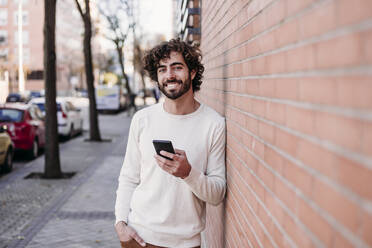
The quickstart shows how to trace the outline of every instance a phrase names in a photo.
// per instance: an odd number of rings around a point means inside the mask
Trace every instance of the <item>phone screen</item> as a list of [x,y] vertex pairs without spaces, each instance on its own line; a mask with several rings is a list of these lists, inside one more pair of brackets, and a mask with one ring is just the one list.
[[160,151],[167,151],[167,152],[175,154],[175,152],[171,141],[167,140],[153,140],[153,144],[157,154],[167,159],[171,160],[173,160],[169,158],[160,154]]

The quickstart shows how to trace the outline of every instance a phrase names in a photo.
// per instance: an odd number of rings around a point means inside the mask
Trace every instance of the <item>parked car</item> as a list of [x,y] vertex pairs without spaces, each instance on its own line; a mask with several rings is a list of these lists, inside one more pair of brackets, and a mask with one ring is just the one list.
[[39,150],[45,146],[45,127],[44,122],[41,111],[37,107],[33,105],[18,103],[9,103],[0,105],[0,125],[7,125],[7,131],[12,140],[15,150],[26,150],[28,153],[30,158],[35,158],[38,156]]
[[12,141],[8,133],[7,132],[7,126],[5,125],[1,125],[0,128],[0,172],[4,172],[6,173],[11,171],[13,166],[13,152],[14,150]]
[[[72,102],[67,100],[63,98],[56,98],[57,108],[58,130],[58,132],[61,136],[69,137],[69,138],[73,137],[76,133],[81,133],[83,129],[83,118],[81,115],[81,110],[75,107]],[[30,105],[31,104],[37,105],[45,116],[45,98],[35,98],[30,101]]]
[[27,103],[29,101],[29,97],[27,95],[18,93],[11,93],[7,96],[6,101],[7,103],[16,102],[20,102]]

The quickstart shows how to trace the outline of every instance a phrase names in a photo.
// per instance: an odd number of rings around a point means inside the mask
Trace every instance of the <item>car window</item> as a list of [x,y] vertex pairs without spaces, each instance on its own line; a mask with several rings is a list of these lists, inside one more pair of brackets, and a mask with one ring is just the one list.
[[75,111],[76,109],[74,105],[70,102],[66,102],[66,105],[69,111]]
[[36,104],[39,108],[41,111],[45,111],[45,107],[44,103],[36,103]]
[[14,109],[0,109],[0,121],[3,122],[18,122],[22,121],[23,115],[23,111]]
[[33,120],[38,120],[40,119],[36,111],[37,111],[37,108],[33,107],[30,107],[28,110],[28,111],[30,115]]
[[61,111],[62,109],[61,104],[59,103],[57,103],[57,111]]

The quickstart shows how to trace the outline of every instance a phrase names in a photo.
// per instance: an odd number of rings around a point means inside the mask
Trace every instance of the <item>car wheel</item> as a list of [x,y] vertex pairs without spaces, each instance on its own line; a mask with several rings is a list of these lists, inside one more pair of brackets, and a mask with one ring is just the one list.
[[13,154],[11,150],[9,149],[7,152],[3,166],[3,171],[6,173],[10,172],[12,170],[13,166]]
[[36,139],[34,139],[32,148],[31,149],[29,152],[29,154],[31,159],[35,159],[38,156],[39,150],[38,140]]

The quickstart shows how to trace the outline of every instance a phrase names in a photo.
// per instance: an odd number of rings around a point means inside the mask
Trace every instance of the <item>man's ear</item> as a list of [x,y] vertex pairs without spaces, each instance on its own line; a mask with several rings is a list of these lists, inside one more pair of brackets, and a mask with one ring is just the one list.
[[191,78],[192,81],[195,77],[196,75],[196,70],[195,69],[190,72]]

